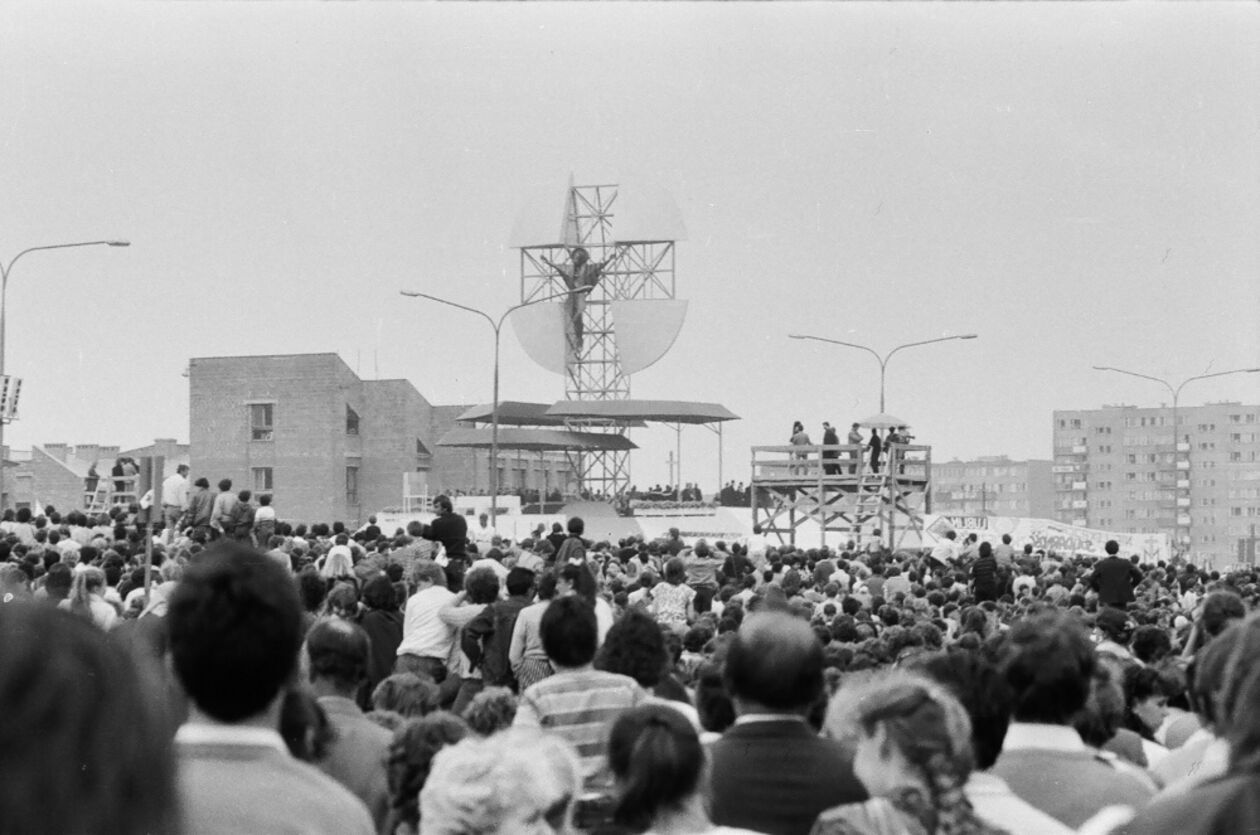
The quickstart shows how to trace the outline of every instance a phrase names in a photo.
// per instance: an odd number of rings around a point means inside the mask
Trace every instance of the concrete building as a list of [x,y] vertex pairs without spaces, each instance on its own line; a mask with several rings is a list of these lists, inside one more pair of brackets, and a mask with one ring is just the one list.
[[951,515],[981,515],[1044,518],[1054,518],[1055,491],[1051,460],[1032,460],[1014,461],[1005,456],[983,456],[971,461],[932,462],[932,513]]
[[[271,493],[280,518],[294,521],[363,523],[371,513],[403,505],[404,478],[413,494],[426,487],[429,492],[485,490],[489,483],[488,454],[437,446],[467,406],[432,406],[408,380],[397,380],[362,381],[337,354],[326,354],[193,358],[189,365],[191,463],[194,477],[205,476],[214,484],[221,478],[232,478],[234,490],[251,489],[257,494]],[[561,455],[536,456],[525,464],[514,452],[500,451],[501,483],[514,488],[569,484],[569,464]]]
[[1056,517],[1061,521],[1122,532],[1170,533],[1177,550],[1220,567],[1238,562],[1239,542],[1254,536],[1254,527],[1260,520],[1260,405],[1224,402],[1177,409],[1174,440],[1174,413],[1170,407],[1105,406],[1101,409],[1053,412]]

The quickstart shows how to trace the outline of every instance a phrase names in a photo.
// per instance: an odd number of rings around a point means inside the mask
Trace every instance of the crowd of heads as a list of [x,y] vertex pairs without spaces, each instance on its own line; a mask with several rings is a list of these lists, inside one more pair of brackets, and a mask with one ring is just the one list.
[[[126,517],[22,512],[6,514],[0,557],[0,754],[22,778],[0,787],[0,810],[18,831],[174,831],[178,805],[172,734],[182,721],[242,724],[270,716],[292,757],[318,766],[338,744],[338,726],[324,702],[331,695],[354,703],[388,738],[382,765],[391,832],[545,832],[594,819],[593,831],[643,831],[666,815],[721,806],[706,784],[708,746],[733,731],[740,716],[797,715],[816,735],[844,742],[867,795],[891,798],[927,832],[984,832],[1001,827],[981,815],[966,791],[973,774],[1001,769],[1009,727],[1070,727],[1089,748],[1109,752],[1154,792],[1189,774],[1161,773],[1157,764],[1199,734],[1229,745],[1228,773],[1260,766],[1260,724],[1248,708],[1260,694],[1260,584],[1250,569],[1225,574],[1110,552],[1108,559],[1042,552],[1013,543],[965,542],[945,560],[929,550],[891,551],[875,541],[831,550],[767,543],[759,533],[741,542],[685,541],[676,531],[656,540],[591,541],[580,518],[515,542],[498,536],[449,560],[418,523],[390,533],[375,525],[276,523],[273,535],[258,545],[186,531],[156,535]],[[598,747],[613,784],[606,803],[583,806],[588,755],[552,729],[521,726],[523,700],[545,681],[595,670],[648,695],[609,717]],[[431,589],[469,616],[452,622],[450,656],[436,665],[404,664],[401,643]],[[532,605],[541,670],[521,687],[521,658],[505,661]],[[477,687],[455,658],[485,652]],[[1122,576],[1128,592],[1117,600],[1098,577]],[[853,815],[843,806],[818,818],[821,830]],[[483,612],[499,633],[470,631],[474,615]]]

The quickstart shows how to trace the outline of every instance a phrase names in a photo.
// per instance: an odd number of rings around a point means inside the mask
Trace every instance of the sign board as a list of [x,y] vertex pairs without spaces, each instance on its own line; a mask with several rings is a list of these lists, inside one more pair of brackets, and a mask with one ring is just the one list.
[[1102,555],[1106,541],[1113,539],[1120,544],[1121,554],[1126,556],[1135,554],[1145,561],[1169,560],[1173,554],[1169,534],[1137,534],[1103,531],[1050,520],[1020,517],[976,516],[938,516],[929,514],[924,517],[926,533],[941,539],[948,530],[955,530],[961,537],[974,532],[980,541],[1000,542],[1003,534],[1009,534],[1017,548],[1025,544],[1033,545],[1034,550],[1041,549],[1066,554],[1081,552]]

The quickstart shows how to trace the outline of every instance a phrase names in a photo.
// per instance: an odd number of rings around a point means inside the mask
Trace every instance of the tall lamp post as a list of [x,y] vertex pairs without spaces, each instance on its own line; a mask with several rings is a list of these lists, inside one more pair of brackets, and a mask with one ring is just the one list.
[[978,334],[968,334],[943,337],[903,344],[892,349],[886,354],[882,356],[873,349],[867,346],[819,336],[791,334],[790,338],[800,340],[812,340],[849,347],[865,351],[873,355],[880,364],[880,414],[885,412],[885,384],[887,363],[894,354],[906,348],[954,340],[969,340],[978,338]]
[[[1189,382],[1243,373],[1260,373],[1260,368],[1244,368],[1193,376],[1185,379],[1175,387],[1170,381],[1154,376],[1108,366],[1093,366],[1093,370],[1112,372],[1143,379],[1161,384],[1171,393],[1172,400],[1173,454],[1174,476],[1174,505],[1181,497],[1181,488],[1177,486],[1177,466],[1180,461],[1180,441],[1178,433],[1178,418],[1179,396],[1182,390]],[[1183,527],[1180,522],[1181,514],[1181,507],[1174,507],[1174,548],[1183,546]],[[1185,525],[1185,536],[1188,537],[1189,525]]]
[[490,315],[481,310],[432,295],[415,291],[400,291],[403,296],[414,298],[421,298],[460,309],[481,316],[490,324],[494,332],[494,357],[492,423],[490,466],[491,513],[494,524],[498,525],[497,512],[497,498],[499,486],[498,468],[499,392],[500,364],[500,343],[501,329],[508,316],[519,309],[537,304],[564,298],[580,293],[589,293],[592,287],[583,287],[529,300],[510,307],[502,313],[497,320]]
[[[6,264],[0,262],[0,384],[5,381],[5,334],[7,310],[7,286],[12,269],[18,260],[28,253],[40,251],[95,246],[126,247],[131,243],[123,240],[100,240],[98,241],[76,242],[29,247],[19,252]],[[11,419],[6,416],[0,416],[0,510],[3,510],[5,477],[3,455],[3,427]]]

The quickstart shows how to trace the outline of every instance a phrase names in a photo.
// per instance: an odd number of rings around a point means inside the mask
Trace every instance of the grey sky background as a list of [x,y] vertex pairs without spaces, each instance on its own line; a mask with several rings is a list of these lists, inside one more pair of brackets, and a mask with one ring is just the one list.
[[[726,478],[746,479],[750,444],[784,443],[796,418],[819,440],[822,419],[843,425],[878,410],[878,366],[863,352],[788,340],[795,331],[890,348],[902,342],[976,331],[981,339],[904,351],[889,364],[888,410],[910,422],[939,460],[983,454],[1050,457],[1052,409],[1167,401],[1158,386],[1089,370],[1100,363],[1173,378],[1260,363],[1256,326],[1260,286],[1260,11],[1255,4],[401,4],[185,4],[0,7],[0,258],[35,244],[124,236],[133,247],[31,254],[15,267],[9,289],[7,372],[25,378],[21,417],[5,434],[13,447],[54,441],[142,444],[156,437],[188,438],[186,362],[192,356],[336,351],[365,377],[408,377],[432,403],[489,401],[492,351],[489,328],[475,318],[398,296],[405,287],[498,311],[520,299],[512,227],[529,194],[551,188],[558,219],[566,180],[652,184],[673,194],[689,234],[678,246],[678,296],[691,302],[688,321],[671,354],[632,380],[635,397],[720,401],[744,418],[726,429]],[[503,398],[548,401],[563,397],[562,379],[532,365],[507,329]],[[715,440],[704,429],[685,429],[682,480],[716,486]],[[672,430],[637,431],[634,482],[664,481]],[[1182,402],[1260,398],[1259,375],[1191,384]]]

